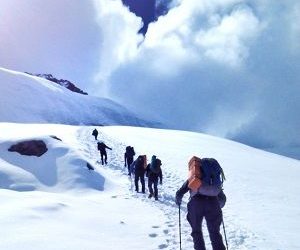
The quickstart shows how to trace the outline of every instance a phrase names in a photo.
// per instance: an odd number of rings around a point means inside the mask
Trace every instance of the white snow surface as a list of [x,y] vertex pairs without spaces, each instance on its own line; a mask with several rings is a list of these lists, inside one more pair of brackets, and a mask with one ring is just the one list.
[[[108,163],[105,167],[100,164],[95,138],[90,134],[95,127],[46,124],[28,124],[0,123],[0,191],[1,211],[0,216],[1,234],[0,249],[15,250],[63,249],[82,250],[105,249],[179,249],[179,237],[178,208],[174,203],[175,192],[183,183],[188,175],[187,162],[192,155],[216,158],[222,166],[226,176],[224,187],[227,198],[227,203],[223,212],[229,249],[288,250],[300,249],[300,243],[298,239],[300,215],[300,199],[299,192],[300,161],[255,149],[238,143],[227,140],[192,132],[120,126],[98,127],[99,134],[98,139],[103,141],[113,149],[108,151]],[[146,154],[149,160],[154,153],[162,160],[163,177],[163,185],[159,186],[159,202],[147,198],[148,194],[136,193],[124,167],[124,154],[126,145],[133,145],[137,154]],[[42,157],[26,156],[6,150],[14,143],[29,139],[42,139],[49,149]],[[190,228],[185,218],[188,194],[185,195],[182,207],[181,223],[182,229],[182,249],[192,249]],[[204,224],[204,232],[207,249],[211,249],[207,232]],[[86,166],[87,161],[94,167],[95,171],[88,170]],[[53,139],[50,135],[55,135],[63,141]]]
[[0,102],[0,122],[38,123],[53,123],[77,125],[124,125],[147,126],[157,126],[158,123],[149,122],[140,117],[113,101],[108,99],[84,95],[72,92],[60,85],[42,78],[24,73],[5,69],[0,67],[0,91],[1,95]]

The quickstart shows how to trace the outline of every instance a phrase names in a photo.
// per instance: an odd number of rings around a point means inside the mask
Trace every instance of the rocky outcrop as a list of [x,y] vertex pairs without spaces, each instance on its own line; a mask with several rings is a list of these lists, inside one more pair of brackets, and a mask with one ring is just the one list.
[[71,82],[67,80],[62,79],[58,79],[56,78],[51,74],[33,74],[26,72],[27,74],[40,77],[48,80],[58,84],[68,89],[73,92],[85,95],[87,95],[89,94],[80,89]]
[[17,152],[22,155],[32,156],[36,156],[39,157],[45,153],[46,153],[48,149],[44,141],[40,140],[30,140],[26,141],[23,141],[13,145],[8,149],[8,151],[13,152]]

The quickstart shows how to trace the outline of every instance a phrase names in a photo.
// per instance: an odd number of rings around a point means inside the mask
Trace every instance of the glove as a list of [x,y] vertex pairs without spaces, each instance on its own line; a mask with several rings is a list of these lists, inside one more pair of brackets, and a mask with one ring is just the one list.
[[175,202],[179,207],[181,204],[182,200],[183,199],[177,196],[175,198]]

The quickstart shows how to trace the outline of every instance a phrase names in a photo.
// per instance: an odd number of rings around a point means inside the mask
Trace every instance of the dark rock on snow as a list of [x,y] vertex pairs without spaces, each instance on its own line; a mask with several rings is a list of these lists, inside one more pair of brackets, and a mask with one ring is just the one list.
[[29,140],[27,141],[23,141],[11,146],[8,150],[8,151],[13,152],[17,152],[22,155],[32,156],[36,156],[39,157],[45,153],[48,149],[44,141],[40,140]]

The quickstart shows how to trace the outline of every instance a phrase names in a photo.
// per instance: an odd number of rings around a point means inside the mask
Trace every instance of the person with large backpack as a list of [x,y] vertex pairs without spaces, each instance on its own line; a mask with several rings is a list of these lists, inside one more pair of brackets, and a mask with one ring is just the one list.
[[181,202],[183,197],[186,192],[190,191],[190,198],[187,207],[188,212],[187,215],[187,219],[192,229],[191,235],[194,243],[194,249],[199,250],[206,250],[202,230],[202,224],[203,218],[205,218],[209,235],[213,250],[225,250],[222,237],[220,233],[220,227],[223,220],[222,212],[221,208],[225,205],[226,197],[222,189],[222,185],[225,178],[223,171],[217,160],[210,158],[200,158],[193,156],[189,162],[189,177],[182,186],[176,193],[175,200],[180,209]]
[[104,165],[104,163],[107,164],[107,155],[106,148],[110,150],[111,150],[113,149],[109,147],[103,142],[98,142],[97,144],[97,148],[99,152],[100,150],[101,160],[102,165]]
[[134,174],[135,191],[138,192],[139,192],[139,181],[141,182],[142,188],[142,193],[145,193],[145,178],[144,180],[145,171],[146,159],[146,155],[139,155],[137,159],[130,165],[130,173]]
[[133,162],[135,153],[134,149],[135,148],[131,146],[127,146],[126,149],[125,153],[124,154],[124,159],[125,165],[124,163],[125,168],[127,165],[128,169],[128,175],[130,175],[130,166]]
[[162,164],[160,159],[158,159],[154,154],[151,159],[151,163],[148,164],[146,170],[146,175],[148,178],[148,188],[150,193],[148,197],[148,198],[152,198],[154,195],[155,200],[158,200],[158,183],[159,181],[162,186],[162,177],[163,179],[161,167]]
[[97,140],[98,132],[99,131],[95,128],[92,133],[92,134],[95,138],[95,140]]

